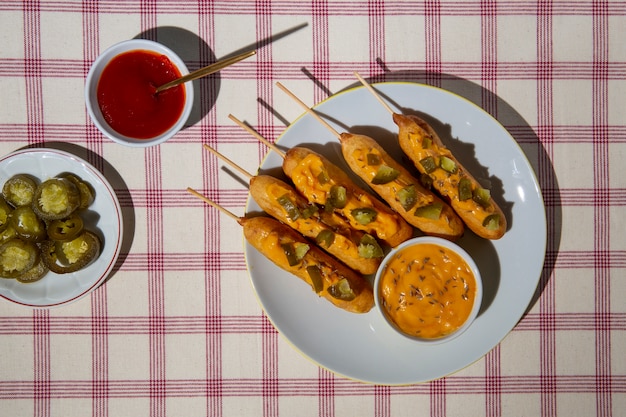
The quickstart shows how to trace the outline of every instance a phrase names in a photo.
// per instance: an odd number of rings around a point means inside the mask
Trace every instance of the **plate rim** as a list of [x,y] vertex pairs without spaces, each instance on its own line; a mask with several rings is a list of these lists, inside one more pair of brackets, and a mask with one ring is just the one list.
[[110,201],[115,209],[118,231],[116,238],[112,257],[108,260],[107,265],[98,278],[82,292],[74,296],[50,303],[40,304],[17,300],[5,294],[0,294],[2,299],[21,306],[39,309],[50,309],[67,305],[75,302],[87,296],[101,285],[109,277],[113,270],[121,252],[124,232],[123,217],[120,203],[114,189],[101,171],[95,168],[92,164],[80,157],[68,151],[53,148],[35,147],[28,147],[16,150],[0,157],[0,164],[4,164],[13,159],[31,154],[38,158],[42,158],[49,154],[70,161],[71,165],[81,166],[98,179],[110,197]]
[[[541,213],[539,228],[542,232],[540,241],[536,242],[541,246],[542,258],[536,263],[537,277],[532,281],[533,290],[529,299],[524,302],[524,307],[516,318],[515,323],[505,331],[503,335],[481,355],[469,361],[465,365],[436,377],[427,379],[421,379],[417,378],[413,381],[402,380],[397,382],[383,381],[364,379],[337,370],[311,357],[282,330],[276,323],[275,318],[269,314],[259,293],[252,271],[250,257],[248,252],[255,249],[243,239],[245,260],[250,281],[257,299],[265,315],[279,334],[297,351],[306,359],[317,366],[343,377],[360,382],[387,385],[392,386],[422,383],[445,377],[458,372],[470,366],[481,359],[507,337],[527,312],[540,281],[545,262],[548,235],[546,210],[542,192],[535,170],[528,157],[518,142],[506,128],[494,117],[474,102],[456,93],[437,86],[405,81],[387,81],[389,82],[372,83],[371,86],[375,88],[389,85],[408,86],[435,91],[435,94],[445,94],[463,102],[486,117],[500,129],[506,136],[510,145],[515,148],[516,156],[520,156],[528,168],[528,174],[533,186],[532,192],[537,196]],[[334,99],[365,88],[361,85],[347,87],[311,106],[315,109]],[[275,140],[275,145],[280,145],[284,137],[289,133],[290,129],[309,114],[305,111],[293,120]],[[273,166],[266,166],[273,152],[269,150],[259,164],[259,170],[276,168]],[[248,196],[245,208],[246,215],[250,212],[250,206],[255,204],[252,198]],[[469,140],[469,143],[477,143],[477,140]]]

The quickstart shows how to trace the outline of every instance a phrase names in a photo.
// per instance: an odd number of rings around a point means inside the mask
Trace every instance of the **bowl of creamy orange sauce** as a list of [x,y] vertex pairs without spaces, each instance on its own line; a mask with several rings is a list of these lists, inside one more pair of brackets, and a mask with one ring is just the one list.
[[458,245],[445,239],[425,236],[411,239],[391,250],[384,259],[376,274],[374,285],[376,292],[375,302],[377,308],[391,326],[398,332],[404,336],[423,343],[441,343],[459,336],[468,328],[477,316],[481,305],[483,288],[480,273],[474,261],[468,253]]

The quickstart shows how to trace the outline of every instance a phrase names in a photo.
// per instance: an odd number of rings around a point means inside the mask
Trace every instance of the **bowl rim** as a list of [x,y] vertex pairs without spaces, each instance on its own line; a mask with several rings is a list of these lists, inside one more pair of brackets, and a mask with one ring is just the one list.
[[102,52],[94,61],[91,66],[86,78],[84,91],[85,103],[90,119],[102,134],[115,142],[126,146],[142,148],[158,145],[165,142],[181,130],[187,122],[192,111],[194,100],[194,88],[191,82],[184,83],[185,93],[185,103],[181,115],[176,123],[166,131],[155,137],[147,139],[137,139],[120,134],[110,127],[103,118],[97,102],[97,85],[102,72],[111,59],[123,53],[135,50],[147,50],[156,52],[166,55],[177,68],[182,77],[190,72],[183,60],[170,48],[160,43],[145,39],[128,39],[112,45]]
[[[483,283],[479,268],[470,254],[459,245],[449,240],[440,237],[432,236],[419,236],[408,239],[389,251],[383,259],[374,277],[373,288],[374,292],[375,308],[378,314],[381,315],[385,323],[396,333],[404,338],[423,345],[432,345],[446,343],[458,337],[470,327],[477,317],[482,304],[483,294]],[[469,316],[463,324],[459,328],[445,336],[438,338],[422,338],[405,333],[396,326],[386,314],[381,304],[379,287],[381,282],[382,274],[389,260],[399,252],[408,247],[423,244],[431,244],[438,245],[455,252],[466,262],[474,275],[476,283],[476,292],[473,306]]]

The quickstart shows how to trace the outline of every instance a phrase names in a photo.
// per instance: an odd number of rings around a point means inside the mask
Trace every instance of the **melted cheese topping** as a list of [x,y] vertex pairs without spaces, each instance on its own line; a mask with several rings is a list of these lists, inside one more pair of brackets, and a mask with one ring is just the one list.
[[[341,209],[341,213],[355,229],[364,231],[377,236],[384,241],[398,232],[400,228],[398,221],[392,216],[375,208],[373,201],[366,194],[354,195],[354,190],[337,183],[331,178],[326,182],[322,184],[318,179],[321,173],[325,171],[324,164],[320,157],[314,154],[310,154],[301,160],[297,167],[295,167],[291,175],[296,188],[311,201],[322,205],[326,204],[328,194],[334,185],[340,185],[345,187],[347,192],[347,202],[344,208]],[[357,221],[351,213],[353,209],[372,208],[376,210],[377,214],[375,219],[366,225],[363,225]]]
[[[486,217],[495,211],[492,204],[485,208],[471,199],[460,201],[459,196],[458,187],[460,179],[464,177],[470,178],[458,162],[447,148],[437,146],[434,142],[425,148],[424,143],[425,136],[422,130],[418,131],[409,131],[409,142],[412,146],[413,156],[414,160],[420,161],[428,157],[432,157],[437,165],[436,169],[428,174],[433,181],[433,185],[441,194],[449,199],[452,206],[458,211],[463,211],[468,213],[477,218],[482,222]],[[440,157],[446,157],[451,159],[457,164],[457,170],[453,174],[439,167]],[[474,180],[472,180],[472,192],[478,186]],[[423,173],[425,173],[418,161],[415,165]]]
[[[285,212],[285,217],[283,221],[289,224],[294,228],[307,237],[316,238],[318,234],[324,230],[333,230],[329,226],[322,223],[318,217],[313,216],[307,219],[299,217],[295,220],[290,219]],[[355,243],[342,235],[333,231],[335,237],[332,246],[332,253],[341,253],[355,259],[359,257],[358,252],[358,248]],[[266,191],[269,198],[275,201],[286,194],[297,206],[298,196],[289,189],[282,186],[280,184],[272,183],[267,187]]]
[[382,274],[379,294],[385,313],[400,330],[409,335],[425,338],[440,338],[458,329],[468,318],[472,310],[476,293],[476,280],[469,266],[457,253],[435,244],[420,244],[400,250],[386,265]]
[[[380,166],[388,163],[379,150],[375,148],[371,148],[366,151],[362,149],[358,149],[354,150],[352,156],[359,164],[360,171],[367,175],[368,180],[368,184],[371,184],[372,180],[376,175]],[[415,183],[401,174],[397,178],[383,185],[390,188],[395,196],[398,191]],[[433,202],[434,200],[431,195],[427,195],[420,192],[416,193],[417,200],[416,207],[424,206]],[[369,165],[367,161],[367,154],[372,154],[378,156],[382,163],[378,165]],[[390,165],[386,165],[394,169],[395,167]]]

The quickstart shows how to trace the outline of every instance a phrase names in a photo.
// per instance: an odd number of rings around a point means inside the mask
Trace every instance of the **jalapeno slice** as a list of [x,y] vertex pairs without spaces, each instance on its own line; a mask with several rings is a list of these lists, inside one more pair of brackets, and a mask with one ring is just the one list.
[[63,241],[71,240],[78,236],[82,232],[84,224],[81,216],[76,213],[72,213],[67,219],[54,220],[49,223],[47,229],[47,234],[50,240]]
[[315,205],[314,204],[310,204],[301,210],[301,215],[303,219],[308,219],[314,216],[319,212],[319,208]]
[[351,214],[358,223],[362,225],[366,225],[370,223],[376,219],[378,213],[374,209],[365,207],[367,208],[358,208],[351,210]]
[[79,236],[72,240],[63,242],[48,240],[41,243],[42,258],[46,266],[53,272],[60,274],[75,272],[87,266],[99,256],[101,244],[99,237],[91,231],[84,230]]
[[317,244],[325,248],[329,248],[333,243],[335,239],[335,235],[336,236],[334,232],[328,229],[321,230],[315,239]]
[[289,242],[289,243],[280,244],[287,259],[289,266],[294,266],[299,264],[302,260],[310,248],[308,244],[298,242],[294,243]]
[[443,208],[442,204],[437,202],[428,205],[416,208],[414,215],[420,217],[427,218],[433,220],[439,219],[441,213]]
[[358,245],[358,253],[360,257],[368,259],[375,258],[379,258],[384,256],[384,252],[374,237],[366,233],[361,239]]
[[13,211],[10,216],[10,222],[19,237],[31,242],[40,242],[46,239],[46,224],[41,220],[30,206],[20,206]]
[[20,275],[16,277],[16,280],[22,283],[30,283],[38,281],[44,277],[47,273],[49,271],[42,259],[39,256],[39,261],[31,268],[27,271]]
[[17,207],[31,204],[34,198],[37,187],[37,181],[26,174],[17,174],[8,179],[3,186],[2,193],[5,200],[14,207]]
[[11,224],[11,222],[9,222],[8,226],[3,230],[0,233],[0,244],[5,242],[13,238],[14,238],[18,237],[17,233],[14,228]]
[[471,181],[467,178],[464,177],[459,180],[458,187],[458,195],[459,201],[464,201],[469,199],[473,197],[472,196]]
[[349,281],[345,278],[343,278],[336,283],[328,288],[328,292],[333,298],[349,301],[353,300],[356,296],[351,287]]
[[368,165],[372,166],[376,166],[381,164],[382,162],[380,156],[377,154],[369,153],[366,155],[367,163]]
[[279,197],[278,197],[277,201],[286,212],[289,219],[293,221],[297,220],[300,216],[300,212],[294,202],[290,199],[289,194],[285,194]]
[[65,178],[53,178],[43,182],[37,188],[32,206],[37,215],[45,220],[53,220],[62,219],[69,216],[75,210],[80,206],[80,193],[76,186],[69,180]]
[[386,184],[396,179],[400,174],[400,172],[394,168],[384,165],[380,165],[375,175],[372,180],[372,184],[378,185],[382,184]]
[[95,192],[91,186],[91,185],[84,181],[76,175],[69,173],[65,173],[59,176],[62,178],[65,178],[71,181],[77,188],[79,192],[80,196],[80,203],[78,208],[82,210],[88,208],[92,204],[95,199]]
[[39,260],[39,250],[35,244],[19,238],[13,238],[0,245],[0,277],[7,278],[15,278],[30,270]]
[[423,168],[426,173],[430,173],[434,171],[437,167],[436,161],[435,161],[434,157],[430,156],[429,156],[419,161],[420,164]]
[[495,230],[499,228],[500,216],[499,214],[491,214],[486,217],[483,222],[483,226],[488,230]]
[[345,187],[337,185],[333,185],[330,190],[326,202],[327,210],[337,208],[341,209],[345,207],[347,203],[347,191]]
[[0,197],[0,232],[2,232],[6,229],[10,222],[10,215],[13,210],[13,208],[7,203],[3,197]]
[[314,292],[319,294],[323,289],[323,279],[321,271],[319,265],[310,265],[306,267],[306,269],[311,281]]
[[442,169],[449,173],[455,173],[457,170],[457,164],[451,159],[445,156],[441,156],[439,164]]
[[417,202],[417,193],[414,185],[410,185],[399,190],[395,195],[405,211],[409,211],[414,207]]
[[491,196],[490,191],[487,189],[481,188],[477,188],[473,193],[473,200],[479,204],[484,208],[486,208],[490,206],[490,202]]

